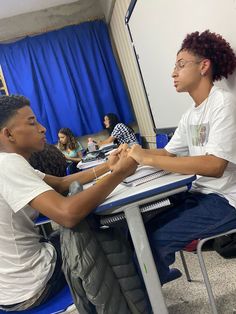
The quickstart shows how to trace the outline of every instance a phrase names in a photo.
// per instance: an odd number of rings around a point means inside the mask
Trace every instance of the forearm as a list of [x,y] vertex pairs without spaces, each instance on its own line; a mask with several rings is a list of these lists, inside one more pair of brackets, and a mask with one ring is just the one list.
[[66,159],[73,162],[79,162],[82,158],[82,154],[79,150],[79,152],[77,152],[77,156],[75,157],[68,157],[67,155]]
[[114,139],[111,135],[109,138],[108,136],[108,138],[104,140],[99,142],[99,146],[107,144],[113,143]]
[[227,164],[227,162],[221,159],[211,155],[202,156],[184,157],[157,156],[152,155],[147,153],[142,159],[142,165],[148,165],[172,172],[180,173],[185,174],[195,174],[204,176],[217,177],[221,177]]
[[134,145],[130,148],[131,149],[127,148],[127,144],[123,144],[122,146],[118,148],[117,152],[121,151],[126,150],[128,151],[128,155],[134,159],[138,164],[142,165],[146,164],[143,162],[146,162],[147,166],[149,161],[149,165],[151,165],[150,162],[152,163],[156,162],[156,157],[161,157],[159,156],[165,157],[170,156],[168,157],[173,157],[176,155],[171,154],[167,151],[164,149],[144,149],[142,148],[138,145]]
[[162,149],[149,149],[149,151],[152,155],[161,156],[167,156],[174,157],[175,155],[170,153],[166,150],[164,148]]
[[44,179],[45,182],[52,187],[58,192],[61,193],[68,190],[70,185],[73,181],[78,181],[82,184],[88,183],[89,182],[93,180],[97,177],[109,171],[110,169],[108,163],[109,162],[102,163],[104,164],[99,165],[93,169],[93,168],[63,177],[57,177],[46,175]]
[[68,224],[73,226],[72,227],[78,223],[106,199],[106,198],[115,188],[119,184],[120,184],[125,177],[125,175],[122,175],[111,173],[99,181],[91,187],[85,191],[81,192],[77,195],[72,196],[66,199],[66,203],[65,207],[69,214],[65,216],[69,218]]
[[73,162],[79,162],[81,159],[81,157],[67,157],[66,159]]
[[114,189],[127,175],[122,172],[115,172],[106,176],[96,184],[86,190],[72,196],[64,197],[60,195],[54,191],[49,191],[41,194],[30,202],[31,206],[43,214],[59,224],[69,228],[73,227],[77,224],[95,208],[105,200],[106,198]]

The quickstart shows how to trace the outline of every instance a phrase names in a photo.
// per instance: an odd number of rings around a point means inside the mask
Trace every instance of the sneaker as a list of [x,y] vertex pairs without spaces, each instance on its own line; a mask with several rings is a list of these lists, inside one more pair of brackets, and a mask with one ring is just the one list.
[[162,283],[162,285],[174,280],[181,277],[182,275],[181,271],[179,269],[175,268],[171,268],[166,278]]

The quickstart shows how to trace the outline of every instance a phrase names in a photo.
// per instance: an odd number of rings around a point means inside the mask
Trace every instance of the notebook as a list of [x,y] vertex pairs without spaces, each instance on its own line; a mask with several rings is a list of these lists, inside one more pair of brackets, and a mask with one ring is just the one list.
[[102,145],[99,147],[99,151],[104,152],[102,153],[106,153],[114,149],[115,148],[117,148],[117,144],[109,143],[110,144]]
[[[166,209],[164,208],[170,207],[171,203],[169,199],[167,198],[164,199],[156,201],[143,205],[140,206],[140,212],[143,214],[145,214],[144,220],[148,220],[154,216],[158,213]],[[110,225],[114,224],[119,223],[124,220],[125,220],[125,214],[123,213],[118,213],[118,214],[103,216],[101,216],[100,221],[101,224],[104,225]]]
[[165,175],[170,173],[171,172],[159,169],[149,166],[139,166],[134,174],[130,176],[123,180],[123,184],[127,185],[128,186],[137,186],[141,184],[145,183],[158,178]]
[[94,167],[103,163],[106,162],[106,159],[98,159],[96,160],[84,162],[80,161],[77,165],[77,168],[81,170],[84,170],[89,168]]

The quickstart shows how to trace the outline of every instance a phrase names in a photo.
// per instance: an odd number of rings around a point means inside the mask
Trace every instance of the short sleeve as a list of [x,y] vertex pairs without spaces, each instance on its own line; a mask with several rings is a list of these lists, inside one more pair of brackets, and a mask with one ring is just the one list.
[[188,144],[187,137],[187,133],[185,125],[185,116],[183,116],[180,121],[176,130],[175,131],[174,135],[172,137],[165,147],[165,150],[172,154],[185,156],[189,154]]
[[76,152],[82,151],[83,149],[83,147],[79,141],[77,141],[78,147],[76,150]]
[[236,147],[234,139],[236,139],[236,106],[234,102],[230,99],[226,99],[224,105],[221,104],[214,108],[211,113],[211,126],[208,141],[205,148],[207,154],[211,154],[224,159],[233,163],[236,164]]
[[34,169],[37,175],[43,180],[45,177],[45,173],[42,172],[36,169]]
[[121,136],[122,132],[121,128],[121,124],[120,123],[116,125],[113,130],[111,134],[112,137],[119,138]]
[[21,209],[25,206],[32,200],[39,195],[47,191],[51,190],[53,189],[42,180],[43,173],[37,173],[23,157],[17,154],[5,154],[4,157],[2,155],[0,161],[0,166],[1,170],[0,175],[1,189],[0,189],[2,196],[15,213],[16,212]]

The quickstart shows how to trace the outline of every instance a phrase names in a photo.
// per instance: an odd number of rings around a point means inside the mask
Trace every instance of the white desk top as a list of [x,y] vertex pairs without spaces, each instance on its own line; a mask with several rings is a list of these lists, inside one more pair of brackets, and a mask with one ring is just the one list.
[[166,175],[135,187],[128,187],[122,184],[118,185],[115,189],[107,198],[104,203],[97,207],[95,211],[96,213],[100,213],[109,209],[126,205],[126,204],[143,199],[149,197],[185,186],[190,187],[192,182],[196,179],[196,175],[184,175],[173,173]]

